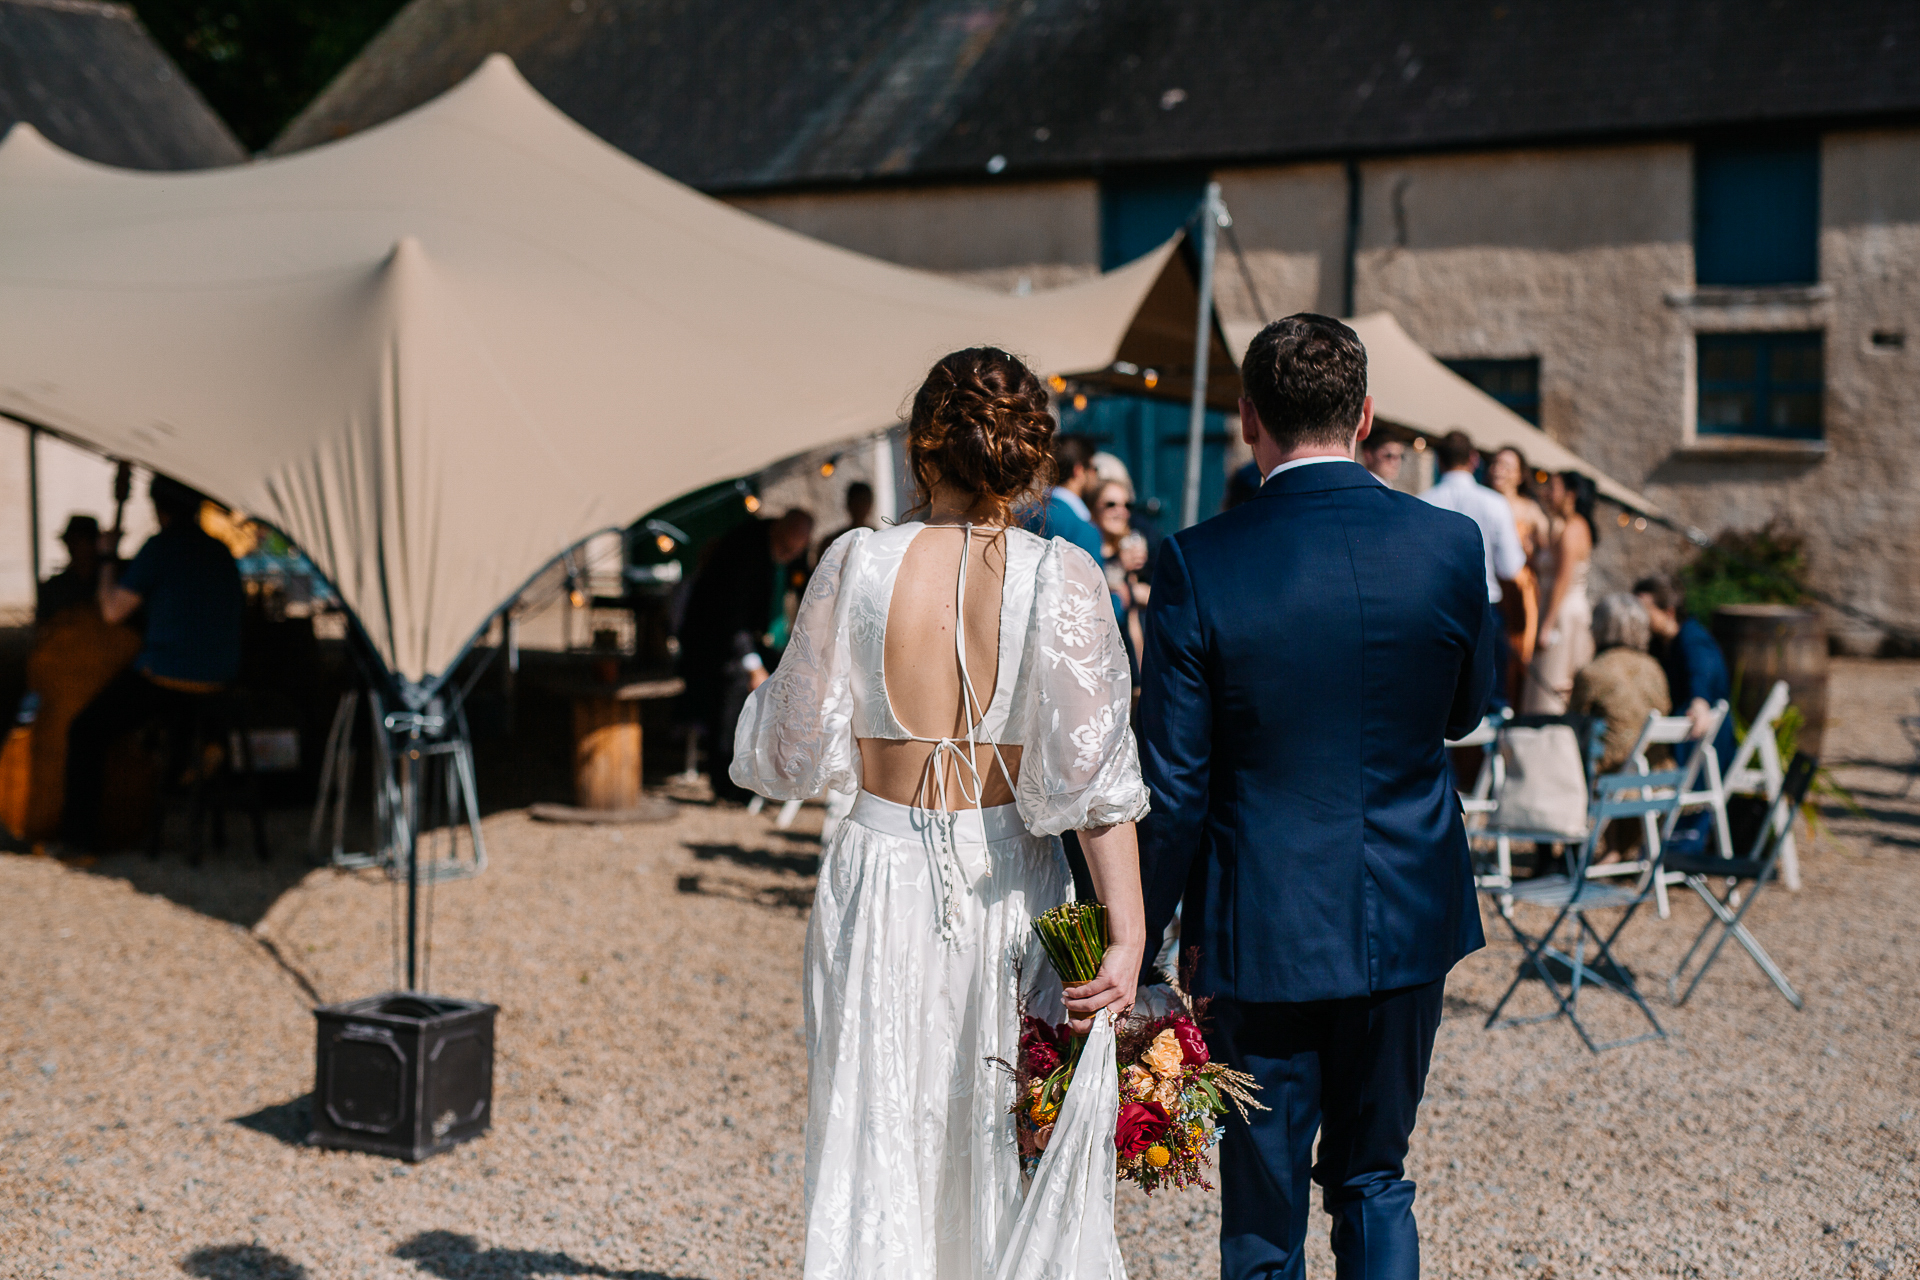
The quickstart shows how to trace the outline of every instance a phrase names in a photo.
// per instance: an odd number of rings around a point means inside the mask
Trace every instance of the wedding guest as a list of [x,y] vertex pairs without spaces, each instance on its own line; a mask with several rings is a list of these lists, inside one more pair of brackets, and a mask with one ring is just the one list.
[[[1672,705],[1688,716],[1696,740],[1705,734],[1715,704],[1730,697],[1730,681],[1724,653],[1707,628],[1686,612],[1683,591],[1671,577],[1663,574],[1645,577],[1634,583],[1633,592],[1648,614],[1654,642],[1652,651],[1664,670]],[[1736,747],[1731,715],[1723,720],[1714,740],[1715,752],[1722,770],[1730,764]],[[1675,756],[1683,764],[1691,757],[1692,743],[1677,746]]]
[[[1474,476],[1480,457],[1465,432],[1455,430],[1443,437],[1435,448],[1444,473],[1437,482],[1419,497],[1432,505],[1468,516],[1479,528],[1482,538],[1489,603],[1498,607],[1504,596],[1502,582],[1511,582],[1524,569],[1526,563],[1510,506],[1500,494],[1479,484]],[[1507,685],[1506,672],[1510,661],[1504,628],[1495,629],[1496,690],[1504,691]]]
[[1546,603],[1541,613],[1541,636],[1529,671],[1520,709],[1526,713],[1564,714],[1574,676],[1592,658],[1591,609],[1587,588],[1592,552],[1598,536],[1592,517],[1595,495],[1593,481],[1570,470],[1549,477],[1542,504],[1551,522],[1549,541],[1536,552],[1535,567]]
[[1650,633],[1648,612],[1634,595],[1614,592],[1602,598],[1592,609],[1592,639],[1597,654],[1574,677],[1567,708],[1571,713],[1603,717],[1606,722],[1600,772],[1612,772],[1625,765],[1649,713],[1666,714],[1672,706],[1664,670],[1648,652]]
[[1358,459],[1364,467],[1389,488],[1397,487],[1398,478],[1407,452],[1406,443],[1376,428],[1374,433],[1361,443]]
[[819,544],[822,553],[843,535],[857,528],[874,528],[874,491],[871,485],[863,481],[855,481],[848,486],[845,502],[849,523],[829,536]]
[[176,481],[156,475],[149,490],[159,528],[118,576],[110,564],[101,566],[97,603],[107,623],[119,624],[144,607],[146,619],[142,646],[132,666],[113,679],[74,719],[69,731],[62,830],[64,840],[79,853],[98,852],[109,748],[124,734],[172,715],[189,698],[218,691],[232,682],[240,672],[244,590],[238,568],[228,548],[203,530],[198,520],[204,496]]
[[716,798],[742,801],[748,796],[728,777],[734,742],[733,727],[748,694],[762,683],[784,649],[799,585],[806,581],[806,557],[815,520],[809,512],[795,508],[772,521],[750,520],[719,537],[693,582],[679,632],[681,674],[686,683],[685,702],[691,717],[707,729],[709,770]]
[[71,516],[61,536],[69,558],[67,567],[39,585],[35,617],[36,623],[45,623],[61,612],[74,607],[96,609],[101,565],[101,532],[98,520],[90,515],[76,514]]
[[1055,438],[1052,448],[1054,483],[1044,504],[1029,511],[1023,522],[1026,529],[1043,537],[1062,537],[1085,550],[1098,561],[1101,555],[1101,536],[1094,526],[1088,499],[1100,482],[1092,464],[1095,452],[1091,439],[1081,435],[1060,435]]
[[1231,510],[1249,500],[1258,493],[1263,481],[1257,462],[1250,461],[1236,469],[1229,477],[1223,501],[1223,510]]
[[[1612,593],[1601,599],[1592,611],[1592,636],[1597,655],[1576,674],[1569,696],[1568,711],[1604,718],[1603,752],[1598,768],[1603,774],[1624,768],[1650,714],[1666,714],[1671,708],[1665,673],[1647,651],[1650,635],[1648,614],[1636,597],[1626,593]],[[1639,819],[1616,821],[1606,833],[1604,848],[1595,861],[1607,864],[1625,859],[1639,846],[1644,835]],[[1664,764],[1667,749],[1658,746],[1649,752],[1651,764]]]
[[1095,522],[1102,535],[1102,564],[1138,679],[1138,655],[1145,641],[1141,617],[1150,597],[1149,549],[1147,539],[1134,527],[1131,518],[1134,505],[1131,487],[1119,481],[1111,480],[1100,485],[1093,504]]
[[1532,566],[1537,554],[1547,541],[1551,530],[1546,513],[1528,492],[1528,467],[1519,449],[1509,446],[1497,451],[1487,466],[1487,485],[1504,496],[1512,510],[1516,528],[1527,564],[1513,581],[1514,590],[1503,595],[1501,612],[1512,657],[1508,682],[1509,701],[1519,704],[1528,666],[1532,663],[1539,634],[1539,579]]

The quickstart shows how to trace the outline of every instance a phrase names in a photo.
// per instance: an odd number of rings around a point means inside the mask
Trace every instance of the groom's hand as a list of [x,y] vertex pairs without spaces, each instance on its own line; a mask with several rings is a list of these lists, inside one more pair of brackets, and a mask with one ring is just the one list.
[[1138,974],[1144,959],[1144,945],[1136,943],[1115,943],[1108,947],[1098,974],[1091,982],[1064,988],[1070,1029],[1074,1034],[1085,1034],[1091,1029],[1093,1017],[1099,1010],[1112,1007],[1117,1017],[1124,1017],[1134,1004]]

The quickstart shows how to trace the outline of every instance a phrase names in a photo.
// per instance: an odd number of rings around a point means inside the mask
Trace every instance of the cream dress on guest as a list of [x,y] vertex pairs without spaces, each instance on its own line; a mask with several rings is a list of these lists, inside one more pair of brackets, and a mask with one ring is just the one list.
[[[1539,638],[1523,692],[1521,709],[1524,713],[1563,714],[1567,711],[1575,675],[1593,659],[1595,652],[1588,584],[1591,556],[1572,566],[1572,581],[1554,617],[1540,619]],[[1541,607],[1550,601],[1560,567],[1557,547],[1549,543],[1538,551]]]
[[[1068,542],[1005,529],[996,677],[983,699],[967,673],[967,567],[983,534],[963,526],[907,524],[878,531],[855,529],[834,542],[811,581],[779,668],[751,697],[737,725],[732,780],[774,800],[859,788],[862,738],[933,744],[919,809],[861,791],[824,849],[805,950],[805,1003],[809,1080],[805,1176],[806,1280],[1124,1280],[1113,1228],[1114,1136],[1118,1099],[1111,1020],[1098,1018],[1034,1179],[1024,1179],[1015,1143],[1012,1080],[998,1062],[1017,1058],[1021,1003],[1050,1022],[1064,1019],[1060,986],[1033,934],[1032,919],[1074,893],[1058,833],[1139,819],[1148,806],[1128,717],[1131,680],[1100,565]],[[919,538],[947,539],[958,562],[955,641],[964,708],[897,706],[888,691],[884,649],[894,589],[909,547]],[[983,771],[1008,770],[997,749],[981,756],[978,745],[1021,746],[1013,804],[978,809]],[[958,737],[922,737],[910,728],[962,723]],[[946,777],[958,775],[961,795],[946,795]]]

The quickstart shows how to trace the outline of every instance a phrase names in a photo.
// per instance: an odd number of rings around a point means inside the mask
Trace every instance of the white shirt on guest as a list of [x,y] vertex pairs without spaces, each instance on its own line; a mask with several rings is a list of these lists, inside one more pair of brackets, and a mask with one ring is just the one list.
[[1511,506],[1501,494],[1479,484],[1468,470],[1451,470],[1420,496],[1430,504],[1468,516],[1482,530],[1489,600],[1498,603],[1502,598],[1499,580],[1514,580],[1526,563]]
[[1068,488],[1055,485],[1051,491],[1051,496],[1058,499],[1083,520],[1092,523],[1092,515],[1089,507],[1079,494]]

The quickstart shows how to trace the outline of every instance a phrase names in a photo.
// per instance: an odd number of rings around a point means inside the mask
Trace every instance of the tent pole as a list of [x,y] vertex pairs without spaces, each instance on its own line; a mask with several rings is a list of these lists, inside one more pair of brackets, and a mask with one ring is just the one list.
[[27,468],[29,535],[29,561],[33,593],[36,600],[42,576],[40,534],[40,497],[38,481],[38,428],[29,424],[27,431]]
[[1208,182],[1200,216],[1200,242],[1199,297],[1192,395],[1191,400],[1181,526],[1188,527],[1198,523],[1209,359],[1212,334],[1213,277],[1221,202],[1219,182]]

